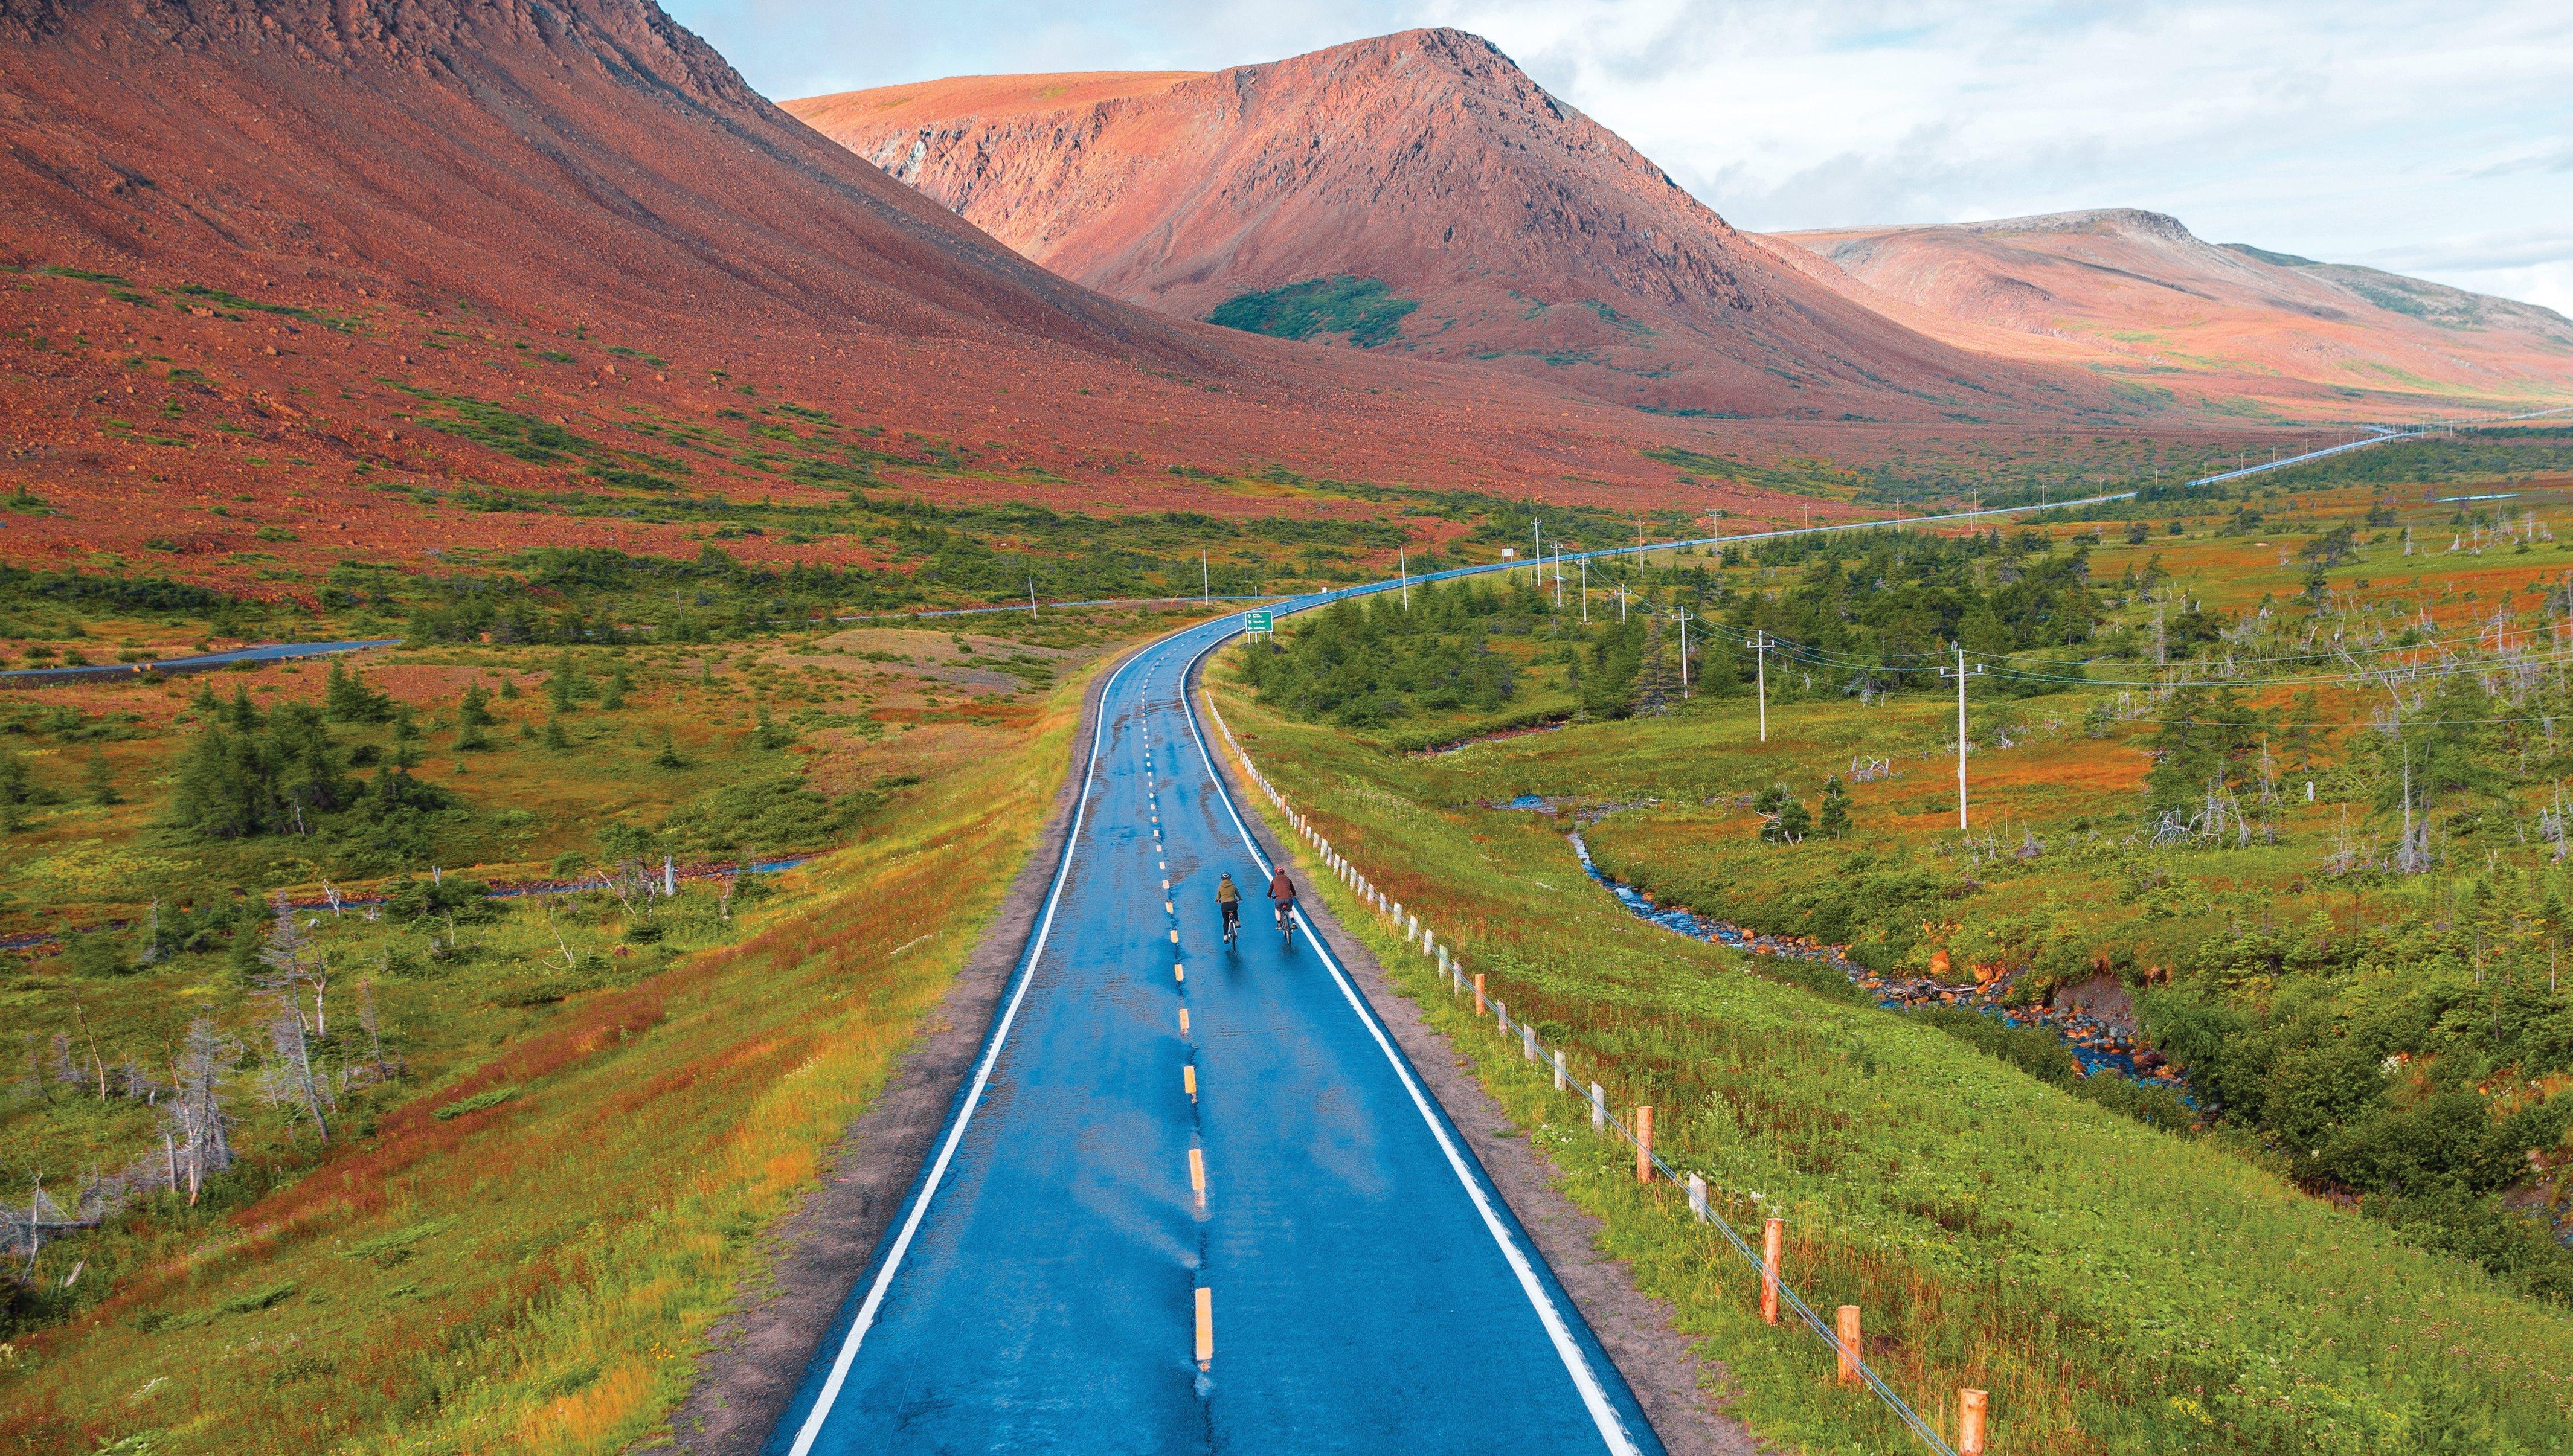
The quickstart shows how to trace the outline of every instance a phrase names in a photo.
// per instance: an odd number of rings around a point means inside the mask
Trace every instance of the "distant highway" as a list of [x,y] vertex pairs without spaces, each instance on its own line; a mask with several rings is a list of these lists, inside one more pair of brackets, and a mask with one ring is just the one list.
[[2401,429],[2379,424],[2361,426],[2374,433],[2326,447],[2192,479],[2185,483],[2192,486],[2217,483],[2288,467],[2397,440],[2419,438],[2459,427],[2534,419],[2573,411],[2573,405],[2476,420],[2435,422]]

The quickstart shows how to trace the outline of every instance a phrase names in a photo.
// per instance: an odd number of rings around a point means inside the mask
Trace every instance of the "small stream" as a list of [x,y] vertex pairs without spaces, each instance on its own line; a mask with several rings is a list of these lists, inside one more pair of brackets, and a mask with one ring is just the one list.
[[[1876,998],[1878,1007],[1897,1012],[1945,1005],[1972,1010],[2014,1027],[2037,1027],[2057,1034],[2088,1077],[2109,1074],[2138,1082],[2167,1086],[2187,1097],[2185,1085],[2158,1055],[2136,1045],[2131,1035],[2119,1026],[2087,1014],[2050,1008],[2031,1009],[2003,1007],[2013,979],[2006,976],[1988,984],[1947,985],[1927,978],[1888,978],[1851,960],[1843,947],[1822,944],[1809,938],[1762,933],[1686,910],[1659,906],[1645,891],[1600,872],[1576,826],[1565,834],[1585,873],[1617,898],[1633,915],[1675,934],[1731,947],[1744,952],[1828,964]],[[1492,808],[1555,813],[1558,807],[1541,796],[1523,795]]]

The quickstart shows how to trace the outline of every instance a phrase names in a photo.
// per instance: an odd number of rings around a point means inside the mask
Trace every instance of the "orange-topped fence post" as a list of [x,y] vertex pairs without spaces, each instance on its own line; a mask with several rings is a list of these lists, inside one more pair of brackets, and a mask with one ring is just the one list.
[[1774,1325],[1779,1322],[1779,1298],[1784,1219],[1770,1216],[1764,1222],[1762,1285],[1760,1299],[1760,1314],[1765,1321]]
[[1982,1389],[1964,1388],[1959,1391],[1959,1434],[1957,1446],[1958,1456],[1985,1456],[1987,1445],[1988,1393]]

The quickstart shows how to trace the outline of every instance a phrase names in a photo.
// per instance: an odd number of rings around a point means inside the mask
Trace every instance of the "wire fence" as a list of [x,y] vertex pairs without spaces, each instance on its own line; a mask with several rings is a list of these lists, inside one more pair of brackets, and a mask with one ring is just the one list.
[[1209,694],[1201,698],[1229,750],[1246,775],[1276,807],[1310,855],[1375,915],[1403,937],[1407,949],[1434,963],[1455,998],[1474,990],[1479,1004],[1489,999],[1496,1034],[1508,1038],[1515,1030],[1523,1061],[1552,1068],[1554,1087],[1588,1102],[1594,1132],[1614,1134],[1660,1177],[1687,1189],[1689,1210],[1694,1221],[1712,1227],[1777,1296],[1778,1300],[1902,1421],[1937,1456],[1976,1456],[1983,1450],[1980,1431],[1955,1447],[1866,1361],[1863,1351],[1842,1340],[1834,1327],[1781,1275],[1773,1280],[1765,1257],[1711,1204],[1710,1189],[1750,1198],[1748,1191],[1723,1188],[1696,1169],[1681,1170],[1648,1145],[1647,1137],[1611,1113],[1606,1092],[1595,1080],[1576,1087],[1564,1049],[1544,1047],[1530,1023],[1512,1024],[1504,1001],[1487,998],[1482,987],[1471,986],[1463,961],[1419,914],[1389,897],[1328,840],[1252,759]]

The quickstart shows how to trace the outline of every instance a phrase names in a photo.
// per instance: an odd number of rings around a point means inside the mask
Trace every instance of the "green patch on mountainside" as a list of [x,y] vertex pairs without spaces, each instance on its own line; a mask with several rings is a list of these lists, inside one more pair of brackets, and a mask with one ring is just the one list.
[[1207,319],[1222,327],[1299,341],[1322,335],[1340,335],[1359,348],[1371,347],[1394,340],[1401,320],[1419,307],[1417,301],[1397,296],[1380,280],[1341,276],[1241,295],[1222,304]]

